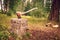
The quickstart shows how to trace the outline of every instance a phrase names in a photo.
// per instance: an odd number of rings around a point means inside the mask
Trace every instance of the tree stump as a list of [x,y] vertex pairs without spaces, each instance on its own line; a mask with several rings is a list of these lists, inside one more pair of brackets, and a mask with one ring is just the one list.
[[27,27],[28,27],[27,20],[28,19],[24,19],[12,18],[11,21],[11,32],[12,32],[18,35],[19,36],[25,35]]

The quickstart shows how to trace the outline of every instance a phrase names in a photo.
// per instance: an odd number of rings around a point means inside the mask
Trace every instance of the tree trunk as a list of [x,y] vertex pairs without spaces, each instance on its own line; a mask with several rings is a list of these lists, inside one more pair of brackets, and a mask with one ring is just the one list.
[[60,3],[59,5],[60,0],[54,0],[52,1],[51,12],[49,16],[49,20],[53,21],[57,21],[58,23],[59,19],[59,9]]
[[1,2],[1,11],[3,11],[2,6],[2,0],[0,0]]
[[46,5],[46,1],[48,0],[44,0],[44,8]]
[[4,0],[4,11],[6,14],[9,10],[9,0]]

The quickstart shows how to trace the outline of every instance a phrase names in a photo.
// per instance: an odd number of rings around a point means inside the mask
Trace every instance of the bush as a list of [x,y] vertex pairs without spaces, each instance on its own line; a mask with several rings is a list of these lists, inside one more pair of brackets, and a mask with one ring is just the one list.
[[41,17],[41,12],[39,11],[35,11],[31,13],[30,12],[31,16],[37,17],[37,18]]
[[9,34],[9,33],[6,27],[0,24],[0,40],[8,40]]
[[48,14],[45,12],[40,11],[42,10],[35,10],[37,11],[30,12],[30,15],[37,18],[42,18],[42,17],[46,18]]
[[7,12],[7,16],[11,16],[13,12],[12,10],[9,10],[9,12]]
[[16,39],[17,35],[13,33],[10,32],[8,28],[2,25],[0,25],[0,40],[8,40],[12,38],[13,40],[13,38]]

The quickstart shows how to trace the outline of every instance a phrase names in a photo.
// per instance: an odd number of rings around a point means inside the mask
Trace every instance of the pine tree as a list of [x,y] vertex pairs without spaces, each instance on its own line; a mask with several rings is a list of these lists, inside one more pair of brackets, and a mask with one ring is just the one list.
[[51,12],[49,16],[49,20],[54,21],[58,21],[59,23],[59,16],[60,4],[60,0],[54,0],[52,1]]

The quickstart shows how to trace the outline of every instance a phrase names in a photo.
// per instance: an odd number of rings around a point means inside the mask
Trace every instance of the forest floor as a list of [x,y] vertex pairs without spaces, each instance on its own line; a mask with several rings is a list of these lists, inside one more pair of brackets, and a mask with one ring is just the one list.
[[23,40],[60,40],[60,31],[59,33],[60,29],[59,28],[55,28],[49,27],[43,26],[45,25],[41,26],[38,22],[38,24],[33,24],[29,26],[29,31],[27,31],[31,34],[30,35],[28,38],[26,37],[23,38]]
[[[48,23],[47,19],[41,18],[43,19],[39,18],[41,19],[37,19],[35,18],[32,22],[31,19],[28,19],[28,26],[29,30],[28,31],[30,35],[31,36],[25,37],[23,37],[23,40],[60,40],[60,31],[59,33],[60,29],[60,28],[51,27],[51,26],[46,27],[47,22]],[[55,22],[53,23],[52,21],[52,24],[55,24]]]
[[[22,40],[60,40],[60,28],[46,27],[46,23],[48,22],[46,20],[44,20],[44,18],[41,19],[41,18],[40,19],[36,19],[36,18],[35,19],[33,18],[28,17],[28,28],[29,30],[28,30],[29,35],[23,37],[23,39]],[[10,26],[10,20],[11,20],[11,17],[5,16],[5,15],[0,15],[0,24],[6,25],[6,26]],[[16,18],[13,16],[12,18]],[[36,19],[36,20],[35,19]]]

